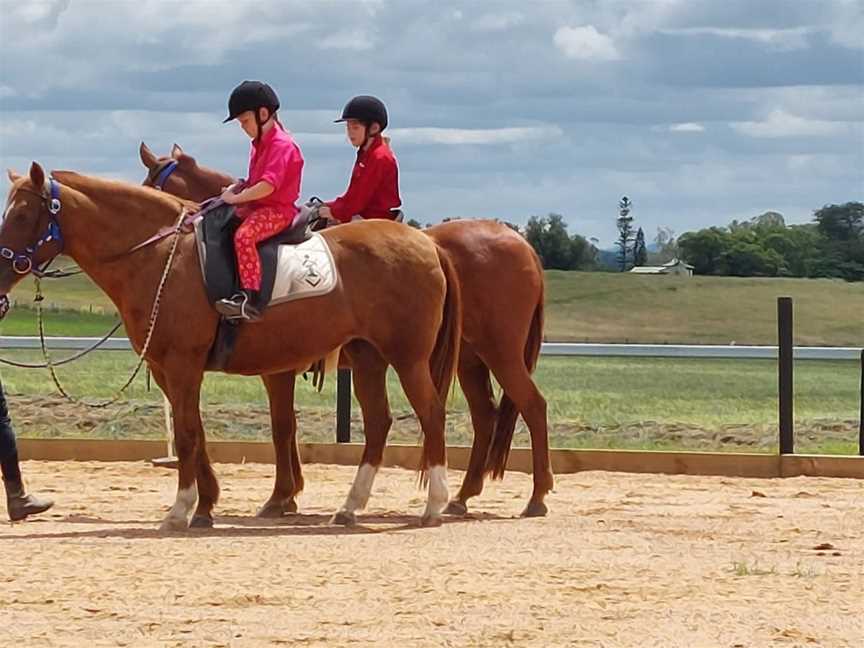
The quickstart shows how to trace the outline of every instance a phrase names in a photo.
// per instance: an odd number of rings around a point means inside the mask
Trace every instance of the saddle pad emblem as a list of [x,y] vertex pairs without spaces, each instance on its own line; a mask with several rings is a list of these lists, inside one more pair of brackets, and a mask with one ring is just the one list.
[[318,287],[324,279],[322,275],[318,270],[317,261],[306,253],[302,262],[302,266],[306,269],[306,274],[303,280],[311,287]]

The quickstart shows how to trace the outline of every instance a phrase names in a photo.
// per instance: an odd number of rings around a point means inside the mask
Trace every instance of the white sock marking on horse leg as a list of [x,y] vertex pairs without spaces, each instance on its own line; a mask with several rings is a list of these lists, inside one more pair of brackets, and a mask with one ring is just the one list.
[[441,517],[441,512],[448,502],[449,497],[447,479],[447,471],[446,466],[440,465],[431,467],[428,471],[429,482],[427,504],[426,509],[423,515],[423,519],[436,518]]
[[340,512],[354,513],[357,510],[362,510],[367,505],[371,492],[375,477],[379,467],[366,463],[360,465],[356,474],[354,482],[349,492],[345,502]]
[[170,520],[188,522],[189,517],[197,502],[198,495],[197,486],[194,484],[186,489],[178,489],[175,502],[168,514],[166,518],[166,523]]

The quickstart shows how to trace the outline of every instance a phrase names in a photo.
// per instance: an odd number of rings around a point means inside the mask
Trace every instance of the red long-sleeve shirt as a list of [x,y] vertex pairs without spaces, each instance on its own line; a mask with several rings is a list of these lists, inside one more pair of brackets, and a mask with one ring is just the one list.
[[340,197],[327,203],[334,218],[342,222],[349,222],[355,215],[365,219],[382,218],[392,220],[393,216],[390,210],[401,206],[398,185],[398,163],[388,144],[379,134],[373,140],[370,148],[358,152],[347,191]]
[[245,187],[252,187],[262,180],[268,182],[274,189],[272,193],[260,199],[238,206],[238,214],[243,218],[254,210],[266,207],[275,209],[287,217],[289,224],[299,210],[295,205],[300,193],[302,172],[304,161],[301,151],[291,135],[282,128],[277,122],[260,139],[258,143],[252,142],[250,150],[249,169]]

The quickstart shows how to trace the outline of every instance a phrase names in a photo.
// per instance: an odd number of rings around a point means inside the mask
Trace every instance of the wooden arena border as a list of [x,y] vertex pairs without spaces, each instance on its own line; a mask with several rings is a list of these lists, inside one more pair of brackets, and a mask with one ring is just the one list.
[[[793,455],[617,450],[583,450],[558,449],[550,451],[554,473],[564,474],[595,470],[615,472],[681,474],[763,478],[806,476],[864,479],[864,457],[832,455]],[[50,461],[72,460],[79,461],[148,461],[164,455],[165,442],[156,440],[31,439],[23,438],[18,440],[19,453],[22,459]],[[215,441],[208,443],[208,453],[214,463],[274,463],[273,446],[264,442]],[[303,462],[357,466],[364,447],[359,444],[301,444],[300,451]],[[416,469],[420,461],[419,446],[391,445],[386,448],[383,465]],[[513,448],[510,454],[508,469],[529,474],[532,469],[530,448]],[[470,447],[450,447],[448,451],[448,463],[451,468],[463,470],[467,469]]]

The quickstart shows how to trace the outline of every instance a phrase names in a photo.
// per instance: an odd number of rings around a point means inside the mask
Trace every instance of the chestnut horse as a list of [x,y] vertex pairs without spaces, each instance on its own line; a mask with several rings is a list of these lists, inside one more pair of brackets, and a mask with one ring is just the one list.
[[[457,373],[470,410],[474,431],[474,438],[468,470],[459,492],[445,511],[452,514],[466,514],[468,499],[482,492],[485,475],[491,473],[494,479],[503,477],[518,413],[522,414],[529,428],[533,453],[533,493],[523,515],[536,516],[546,514],[545,495],[554,485],[550,464],[545,400],[531,377],[539,355],[542,340],[544,287],[542,266],[532,247],[520,235],[504,225],[492,221],[458,220],[427,228],[424,233],[449,253],[456,268],[463,304],[462,342]],[[169,156],[157,158],[143,142],[138,153],[148,172],[145,184],[183,198],[200,202],[221,192],[222,188],[234,182],[232,177],[202,166],[175,144]],[[364,415],[368,454],[371,439],[376,446],[384,444],[391,423],[385,388],[379,385],[385,405],[384,412],[367,412],[361,392],[357,393]],[[496,405],[490,379],[490,370],[503,389],[500,405]],[[369,370],[352,359],[355,379]],[[337,521],[351,521],[350,500]],[[299,467],[299,457],[293,463]]]
[[[34,162],[27,177],[9,173],[12,181],[4,220],[0,229],[0,294],[5,294],[32,269],[64,251],[109,296],[118,309],[134,349],[143,354],[172,407],[179,468],[177,498],[161,528],[186,529],[197,498],[192,526],[210,526],[219,488],[208,458],[199,405],[201,385],[218,318],[205,293],[194,234],[178,234],[141,249],[136,246],[167,226],[178,227],[185,212],[184,200],[151,189],[62,171],[47,179],[42,168]],[[293,418],[293,374],[346,344],[383,376],[388,364],[394,367],[423,430],[422,470],[428,482],[428,497],[421,524],[438,523],[447,500],[444,400],[452,381],[461,333],[461,302],[452,262],[429,238],[395,223],[381,222],[323,232],[341,274],[336,288],[327,294],[269,307],[260,322],[241,325],[235,350],[224,372],[244,375],[277,374],[283,377],[278,383],[279,415],[274,414],[274,439],[284,467],[290,470],[290,447],[281,433],[293,426],[284,419]],[[156,318],[150,340],[150,318]]]

